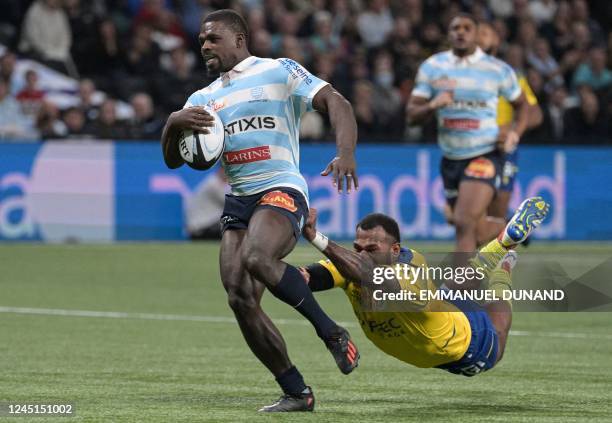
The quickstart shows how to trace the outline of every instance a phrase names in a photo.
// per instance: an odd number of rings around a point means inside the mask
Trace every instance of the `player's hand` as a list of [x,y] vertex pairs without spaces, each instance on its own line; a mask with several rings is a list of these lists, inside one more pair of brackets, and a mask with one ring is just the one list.
[[214,118],[208,113],[204,107],[200,106],[193,106],[172,113],[169,118],[170,124],[172,126],[179,129],[188,129],[206,134],[210,132],[207,128],[214,126]]
[[302,233],[305,239],[310,242],[315,238],[317,229],[316,228],[317,214],[317,210],[313,208],[310,208],[308,218],[302,229]]
[[454,91],[443,91],[432,99],[429,104],[432,109],[437,110],[441,108],[446,107],[452,104],[454,100]]
[[358,179],[356,171],[356,163],[353,155],[336,157],[328,164],[324,171],[321,172],[321,176],[326,176],[332,173],[333,185],[337,188],[339,193],[343,191],[344,181],[346,177],[346,185],[347,193],[350,193],[352,185],[357,191],[358,187]]
[[302,267],[298,267],[299,272],[301,273],[305,280],[306,284],[309,284],[310,280],[310,274],[306,268]]
[[512,130],[509,130],[504,140],[503,151],[508,154],[514,152],[516,149],[520,140],[520,137],[516,131]]

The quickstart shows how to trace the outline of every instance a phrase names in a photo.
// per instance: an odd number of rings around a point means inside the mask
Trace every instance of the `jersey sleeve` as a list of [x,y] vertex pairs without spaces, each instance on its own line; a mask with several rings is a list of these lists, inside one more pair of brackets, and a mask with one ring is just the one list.
[[524,93],[527,101],[529,105],[534,106],[538,104],[538,100],[526,79],[524,76],[521,76],[518,81],[523,93]]
[[502,68],[502,78],[500,86],[500,94],[510,102],[514,101],[519,98],[522,91],[516,74],[514,70],[508,65],[504,64]]
[[276,59],[281,66],[282,72],[286,73],[286,82],[289,96],[297,100],[303,107],[303,112],[313,110],[312,101],[316,94],[324,87],[329,84],[315,76],[294,60],[286,58]]
[[414,87],[412,91],[412,95],[423,98],[428,99],[433,98],[433,87],[431,82],[433,78],[431,66],[425,61],[419,68],[417,74]]
[[342,288],[346,287],[347,281],[340,273],[335,266],[330,260],[322,260],[318,262],[318,263],[328,270],[331,275],[332,275],[334,283],[334,287]]

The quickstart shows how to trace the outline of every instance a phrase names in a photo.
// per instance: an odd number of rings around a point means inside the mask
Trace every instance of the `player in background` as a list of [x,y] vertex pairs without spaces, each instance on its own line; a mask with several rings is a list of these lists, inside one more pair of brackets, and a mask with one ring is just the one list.
[[[404,263],[418,269],[427,266],[424,257],[414,250],[401,248],[399,227],[396,221],[382,214],[370,214],[358,223],[352,251],[339,246],[316,231],[316,211],[312,210],[303,231],[304,237],[329,258],[301,269],[312,291],[321,291],[339,287],[343,289],[365,334],[380,350],[405,362],[423,368],[437,367],[453,373],[472,376],[492,368],[502,358],[512,320],[512,307],[509,300],[503,300],[503,291],[512,290],[511,271],[517,259],[513,248],[524,240],[547,215],[549,206],[540,196],[524,200],[504,230],[486,246],[481,249],[470,265],[486,274],[481,287],[495,292],[499,300],[477,304],[468,300],[448,302],[434,299],[427,301],[419,298],[419,292],[436,290],[435,286],[427,276],[402,275],[400,279],[385,279],[382,285],[376,285],[376,289],[382,288],[385,293],[405,291],[413,292],[417,299],[407,302],[406,311],[376,311],[367,300],[372,297],[373,268],[381,266],[394,266],[398,263]],[[459,289],[459,284],[446,281],[444,289]]]
[[284,394],[277,402],[259,411],[313,411],[314,395],[295,366],[290,361],[285,343],[279,331],[259,305],[265,288],[282,301],[293,307],[312,323],[317,333],[331,352],[341,372],[348,374],[357,366],[359,355],[346,330],[336,324],[318,305],[298,269],[281,260],[294,248],[308,214],[308,190],[305,180],[299,171],[299,118],[305,111],[314,109],[328,113],[336,134],[338,156],[333,159],[321,175],[332,174],[339,192],[358,188],[354,154],[358,129],[350,104],[331,85],[317,78],[293,60],[258,58],[248,52],[248,29],[244,20],[237,12],[227,9],[211,13],[204,18],[199,38],[202,55],[209,73],[221,75],[208,86],[191,95],[183,109],[169,115],[162,137],[163,156],[168,167],[176,168],[184,164],[178,152],[177,138],[181,130],[190,129],[206,133],[212,119],[205,108],[213,108],[223,121],[226,133],[226,143],[222,164],[232,191],[226,198],[222,219],[223,232],[220,250],[220,269],[222,282],[243,335],[252,352],[274,375]]
[[516,111],[516,124],[504,137],[504,151],[514,149],[528,124],[528,107],[515,73],[509,65],[483,52],[477,45],[477,21],[469,14],[460,14],[452,19],[449,26],[449,39],[451,50],[435,54],[429,58],[420,66],[407,109],[409,121],[413,124],[423,122],[435,114],[437,118],[438,139],[443,155],[440,167],[447,201],[452,210],[452,216],[456,229],[456,252],[471,252],[476,249],[478,222],[486,216],[488,207],[501,183],[503,155],[497,148],[499,129],[496,121],[498,99],[500,95],[506,98]]
[[[487,216],[480,222],[478,230],[478,245],[482,245],[490,240],[498,234],[506,224],[510,200],[519,168],[518,167],[518,146],[512,151],[502,151],[505,155],[501,183],[496,195],[492,202],[489,206]],[[527,130],[535,128],[541,124],[543,119],[542,112],[536,97],[528,83],[527,78],[516,69],[518,81],[528,105],[528,115]],[[500,42],[500,37],[489,22],[480,22],[478,26],[478,45],[486,53],[497,58]],[[501,95],[498,103],[497,120],[499,128],[499,140],[503,140],[508,132],[514,126],[514,115],[512,105]],[[498,148],[504,149],[503,142]]]

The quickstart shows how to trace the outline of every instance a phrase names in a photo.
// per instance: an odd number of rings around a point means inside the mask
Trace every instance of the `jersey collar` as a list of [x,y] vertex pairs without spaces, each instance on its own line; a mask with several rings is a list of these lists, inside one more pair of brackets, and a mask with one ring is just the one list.
[[254,56],[249,56],[237,64],[229,71],[226,73],[241,73],[253,64],[257,58]]
[[456,55],[451,51],[451,55],[454,64],[459,64],[463,63],[470,64],[470,65],[475,63],[481,59],[484,55],[484,52],[479,48],[481,47],[476,47],[475,51],[471,55],[463,57],[460,57]]

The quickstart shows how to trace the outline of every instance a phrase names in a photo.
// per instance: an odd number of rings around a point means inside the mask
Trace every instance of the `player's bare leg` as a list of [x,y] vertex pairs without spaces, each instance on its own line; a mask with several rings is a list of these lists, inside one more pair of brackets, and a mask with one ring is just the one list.
[[453,216],[452,218],[456,228],[456,252],[472,252],[476,250],[477,246],[477,227],[480,220],[486,215],[487,208],[494,196],[495,192],[491,186],[483,182],[472,180],[463,180],[459,186],[458,197],[453,209]]
[[276,210],[269,208],[259,208],[254,213],[249,224],[248,232],[243,245],[241,259],[248,272],[258,280],[262,281],[270,291],[274,295],[282,301],[292,306],[312,323],[318,335],[324,342],[334,357],[335,361],[342,373],[347,374],[354,370],[358,364],[359,355],[346,330],[337,325],[319,306],[298,269],[281,260],[292,250],[297,242],[292,224],[288,217]]
[[[521,204],[512,218],[498,237],[481,249],[479,254],[473,259],[472,264],[486,270],[488,277],[486,289],[495,291],[501,298],[503,291],[512,289],[511,271],[517,260],[516,253],[511,249],[525,241],[531,233],[547,216],[550,206],[540,197],[534,197],[526,200]],[[498,335],[498,350],[497,361],[502,359],[512,321],[512,306],[510,301],[501,300],[487,304],[485,308]]]
[[[498,335],[498,349],[496,362],[499,362],[503,356],[512,322],[512,305],[510,301],[499,300],[486,305],[485,309]],[[491,289],[495,291],[500,295],[503,290],[512,289],[511,280],[511,275],[512,269],[516,263],[516,253],[511,250],[502,260],[499,267],[492,272],[489,278],[487,289]]]
[[239,260],[234,259],[240,256],[242,242],[246,234],[246,230],[230,230],[225,232],[222,240],[220,258],[221,278],[228,295],[228,302],[235,315],[243,335],[250,348],[259,360],[277,377],[290,368],[291,364],[287,352],[285,343],[279,331],[262,309],[260,303],[265,286],[257,281],[253,280]]
[[277,377],[287,370],[292,366],[288,356],[285,343],[279,331],[260,306],[260,301],[266,286],[252,279],[240,261],[235,258],[240,257],[243,241],[246,235],[246,230],[229,230],[224,233],[221,244],[220,259],[221,278],[225,289],[228,295],[228,302],[235,315],[243,335],[250,348],[259,360]]
[[507,222],[507,213],[511,197],[511,191],[499,190],[489,206],[486,215],[478,222],[477,237],[478,246],[481,246],[493,239],[503,230]]
[[234,313],[242,333],[249,347],[256,357],[272,372],[284,393],[286,398],[281,411],[311,411],[314,407],[314,397],[310,388],[306,386],[302,376],[289,360],[286,345],[279,331],[262,309],[260,303],[265,287],[262,283],[255,280],[246,270],[241,260],[235,258],[241,256],[247,230],[226,230],[222,238],[220,254],[220,265],[222,281],[228,295],[228,302]]

